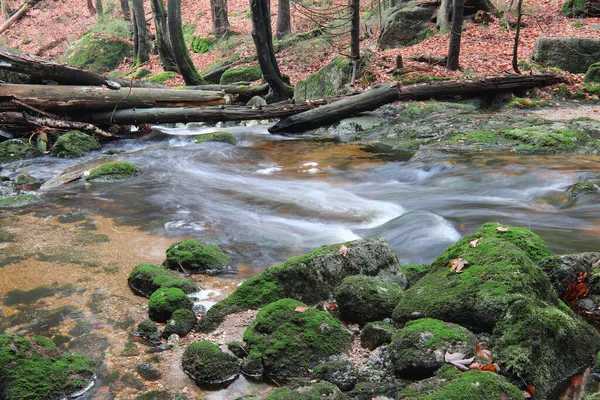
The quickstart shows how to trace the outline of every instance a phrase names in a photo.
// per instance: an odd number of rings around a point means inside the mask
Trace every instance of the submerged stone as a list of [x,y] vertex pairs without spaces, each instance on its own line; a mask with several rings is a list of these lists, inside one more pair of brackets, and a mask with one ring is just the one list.
[[175,270],[182,270],[193,273],[198,273],[213,274],[224,271],[230,262],[229,256],[222,251],[218,246],[202,243],[196,240],[191,239],[175,243],[168,248],[166,254],[166,259],[163,264],[167,268]]
[[21,139],[11,139],[0,143],[0,163],[4,163],[11,162],[16,160],[32,158],[37,157],[42,155],[38,148],[31,144],[27,140]]
[[192,310],[193,303],[182,290],[175,288],[160,288],[151,295],[148,306],[149,308],[149,318],[154,321],[159,322],[167,322],[171,317],[175,311],[181,309]]
[[89,174],[84,177],[87,181],[98,180],[108,181],[126,179],[137,175],[142,171],[135,165],[128,162],[121,162],[117,161],[108,163],[90,170]]
[[82,157],[86,152],[99,149],[100,145],[94,137],[77,130],[71,130],[60,136],[55,142],[50,151],[51,154],[60,157],[68,158],[75,157]]
[[162,268],[158,266],[150,264],[140,264],[134,268],[128,278],[129,285],[135,294],[149,298],[158,288],[178,288],[187,294],[202,290],[194,281],[184,278],[182,274]]
[[32,194],[20,194],[16,195],[0,197],[0,208],[17,208],[26,206],[40,201],[39,196]]
[[233,145],[237,144],[237,139],[232,133],[228,132],[215,132],[213,133],[208,133],[194,136],[195,143],[217,142],[228,143]]
[[216,385],[230,382],[237,378],[239,374],[239,364],[237,358],[227,353],[222,352],[220,348],[215,344],[205,341],[191,343],[186,349],[183,355],[182,364],[183,370],[195,381],[200,384],[211,385]]

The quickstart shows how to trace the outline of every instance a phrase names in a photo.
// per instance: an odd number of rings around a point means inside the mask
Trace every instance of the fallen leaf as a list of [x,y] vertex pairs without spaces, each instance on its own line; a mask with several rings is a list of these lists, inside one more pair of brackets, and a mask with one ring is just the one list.
[[574,305],[580,300],[586,297],[589,291],[589,287],[585,281],[587,277],[587,272],[579,272],[576,280],[570,283],[568,287],[563,296],[563,300],[570,305]]
[[460,363],[456,362],[450,362],[450,364],[454,366],[461,371],[465,372],[469,370],[469,367],[466,366]]
[[347,249],[348,250],[346,246],[342,245],[341,245],[338,251],[343,257],[346,257],[347,253]]
[[469,266],[469,262],[461,258],[455,258],[450,264],[450,269],[451,271],[455,271],[457,273],[462,273],[462,269],[468,266]]
[[295,309],[296,312],[302,313],[306,312],[309,308],[308,306],[297,306]]
[[330,303],[326,301],[324,301],[323,305],[326,309],[328,308],[332,310],[333,311],[337,311],[338,309],[338,308],[337,304],[333,303]]
[[509,229],[510,228],[502,227],[497,227],[496,230],[502,233],[507,232]]
[[528,391],[524,390],[522,392],[525,399],[530,399],[532,396]]
[[592,264],[592,268],[595,268],[600,266],[600,258],[599,260],[593,263]]
[[476,355],[484,358],[492,362],[493,358],[491,353],[489,350],[481,348],[480,344],[477,344],[476,349]]
[[527,387],[530,394],[533,395],[535,394],[535,387],[532,385],[528,385]]
[[452,353],[446,352],[444,358],[446,363],[447,362],[448,363],[459,360],[464,359],[465,355],[464,353],[456,352],[457,353]]
[[477,247],[480,243],[482,239],[480,238],[469,242],[469,247],[473,248]]

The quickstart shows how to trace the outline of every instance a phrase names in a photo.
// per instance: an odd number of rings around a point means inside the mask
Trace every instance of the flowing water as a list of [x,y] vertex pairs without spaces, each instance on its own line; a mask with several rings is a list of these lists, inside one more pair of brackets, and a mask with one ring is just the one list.
[[[239,282],[269,266],[322,245],[376,235],[386,237],[402,263],[427,263],[462,236],[471,233],[487,220],[532,228],[558,253],[597,251],[600,238],[600,203],[595,196],[585,196],[571,203],[566,189],[582,177],[600,175],[600,157],[570,155],[538,156],[483,154],[438,157],[409,161],[411,154],[385,151],[375,146],[319,140],[301,140],[269,135],[264,127],[230,129],[238,137],[238,146],[221,143],[196,144],[187,136],[204,132],[199,129],[163,129],[168,135],[149,140],[125,140],[110,145],[121,153],[117,157],[137,164],[144,173],[123,182],[91,183],[80,181],[41,191],[43,202],[24,210],[3,212],[1,222],[5,232],[0,248],[0,331],[47,335],[71,350],[85,350],[102,343],[100,354],[107,348],[107,371],[131,372],[139,362],[158,358],[163,380],[142,383],[148,390],[162,388],[196,394],[197,387],[180,371],[178,354],[145,355],[143,345],[139,345],[140,355],[122,356],[122,347],[132,339],[126,331],[145,316],[146,300],[132,295],[125,280],[132,267],[143,262],[160,263],[170,242],[188,237],[217,244],[232,255],[235,268],[228,278],[195,277],[205,289],[215,289],[205,301],[215,301],[232,291]],[[83,160],[66,160],[44,157],[16,165],[20,170],[45,180]],[[92,398],[111,398],[111,392],[130,394],[145,390],[138,383],[115,383],[104,377],[92,391]],[[207,398],[233,398],[247,390],[264,391],[264,385],[248,385],[243,378],[226,391],[211,392]]]

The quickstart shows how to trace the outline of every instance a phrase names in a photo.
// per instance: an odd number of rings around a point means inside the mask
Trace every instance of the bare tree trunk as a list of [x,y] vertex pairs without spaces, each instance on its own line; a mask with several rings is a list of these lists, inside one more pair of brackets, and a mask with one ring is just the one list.
[[450,37],[450,41],[448,53],[447,69],[451,71],[457,70],[459,67],[459,62],[460,46],[462,31],[464,4],[464,0],[453,0],[453,4],[452,27]]
[[169,38],[167,23],[167,15],[163,0],[150,0],[156,29],[156,36],[157,48],[163,69],[167,71],[179,72],[175,59]]
[[97,14],[99,17],[103,15],[104,14],[102,0],[95,0],[96,6],[96,10]]
[[4,21],[8,20],[10,18],[11,12],[10,8],[7,3],[6,0],[0,0],[0,6],[2,14]]
[[96,14],[96,10],[94,5],[93,0],[87,0],[87,7],[91,15],[95,15]]
[[179,70],[186,84],[190,86],[204,84],[204,81],[197,71],[189,54],[183,35],[181,16],[181,0],[169,0],[167,7],[167,17],[170,40],[174,56]]
[[515,38],[513,53],[512,65],[515,73],[519,74],[520,72],[518,66],[518,48],[520,32],[521,24],[522,12],[522,4],[523,0],[519,0],[517,6],[517,18]]
[[230,26],[228,19],[228,9],[227,0],[210,0],[213,29],[214,35],[218,37],[223,35],[226,33]]
[[271,91],[267,97],[269,101],[275,102],[285,100],[292,97],[292,91],[288,88],[284,82],[275,57],[272,40],[272,36],[269,6],[269,0],[250,0],[250,4],[253,26],[252,35],[256,48],[259,64],[264,78],[270,86]]
[[133,0],[132,5],[134,24],[134,47],[135,52],[134,56],[135,60],[135,65],[139,65],[149,61],[149,50],[148,37],[143,0]]
[[352,63],[352,69],[351,86],[354,86],[355,81],[358,70],[358,66],[360,61],[360,39],[359,35],[360,27],[360,0],[349,0],[349,4],[351,9],[352,14],[351,19],[351,28],[350,55]]
[[29,9],[33,8],[37,4],[42,0],[28,0],[19,8],[20,9],[16,12],[7,20],[0,27],[0,33],[2,33],[8,29],[27,13]]
[[437,13],[437,25],[440,33],[446,33],[450,31],[451,24],[450,21],[450,17],[452,5],[452,0],[441,0],[441,3]]
[[279,0],[278,5],[278,11],[276,31],[276,36],[278,40],[282,40],[284,36],[285,36],[291,33],[291,28],[290,5],[290,0]]
[[129,0],[121,0],[121,6],[124,20],[130,22],[131,22],[131,13],[129,4]]

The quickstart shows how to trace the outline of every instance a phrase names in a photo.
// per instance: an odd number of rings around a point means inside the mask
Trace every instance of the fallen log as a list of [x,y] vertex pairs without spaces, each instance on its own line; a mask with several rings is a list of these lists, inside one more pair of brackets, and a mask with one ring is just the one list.
[[34,117],[24,114],[24,118],[26,121],[28,123],[35,126],[42,126],[60,129],[71,130],[79,130],[87,133],[96,135],[108,138],[112,138],[115,136],[110,133],[99,128],[93,125],[88,123],[68,121],[51,119],[52,118],[40,118]]
[[224,104],[230,100],[224,92],[208,91],[190,91],[170,89],[124,88],[117,90],[111,90],[99,87],[81,86],[29,85],[0,84],[0,110],[11,110],[16,106],[10,101],[16,99],[23,103],[41,110],[65,113],[72,113],[81,110],[109,110],[129,108],[176,107],[195,107]]
[[185,90],[199,90],[218,91],[222,91],[227,94],[246,97],[250,98],[256,96],[264,96],[268,93],[269,89],[268,84],[264,84],[255,86],[245,85],[217,85],[219,84],[211,85],[207,84],[205,85],[191,86],[185,87]]
[[8,29],[27,13],[29,9],[33,8],[33,7],[42,0],[28,0],[19,8],[20,9],[16,12],[7,20],[0,26],[0,34]]
[[399,83],[382,85],[361,94],[340,100],[315,109],[287,117],[269,128],[269,133],[298,133],[336,122],[348,117],[367,111],[372,111],[383,105],[399,100],[425,100],[439,98],[458,97],[486,97],[495,94],[529,89],[564,82],[566,78],[553,74],[542,74],[538,75],[514,75],[477,80],[451,81],[438,82],[431,84],[420,84],[401,87]]
[[410,60],[417,62],[427,63],[431,65],[435,65],[446,66],[447,58],[447,57],[434,56],[430,54],[418,54],[418,55],[406,57]]
[[100,86],[105,85],[112,89],[117,89],[120,87],[136,87],[159,88],[165,88],[165,86],[148,82],[144,82],[137,80],[132,80],[111,78],[88,71],[59,64],[39,58],[35,58],[25,53],[18,53],[5,48],[0,48],[0,69],[16,72],[29,75],[35,78],[54,81],[60,84],[71,85],[83,85]]

